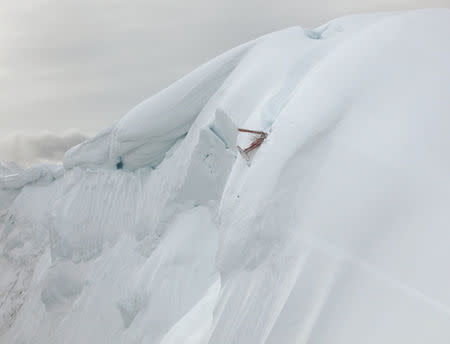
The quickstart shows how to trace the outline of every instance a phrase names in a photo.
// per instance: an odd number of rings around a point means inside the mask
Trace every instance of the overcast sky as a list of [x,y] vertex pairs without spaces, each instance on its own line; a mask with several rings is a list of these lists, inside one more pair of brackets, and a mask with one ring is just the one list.
[[[120,0],[0,0],[0,146],[0,159],[14,159],[14,144],[22,134],[26,143],[31,136],[33,145],[39,144],[39,135],[50,141],[55,136],[69,137],[72,145],[75,136],[81,139],[86,135],[91,135],[117,120],[132,107],[190,71],[200,64],[232,47],[269,32],[296,25],[314,27],[336,17],[354,13],[435,7],[450,7],[450,0],[219,0]],[[54,144],[45,143],[46,148]]]

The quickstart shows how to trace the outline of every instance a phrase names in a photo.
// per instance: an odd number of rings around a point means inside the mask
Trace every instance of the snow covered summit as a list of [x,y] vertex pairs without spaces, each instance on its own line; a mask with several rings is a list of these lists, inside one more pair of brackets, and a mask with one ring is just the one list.
[[[120,121],[65,154],[64,168],[45,165],[23,171],[13,164],[0,164],[0,343],[198,343],[231,344],[246,343],[448,343],[450,339],[450,276],[447,272],[450,213],[450,162],[450,66],[450,9],[435,10],[344,17],[311,31],[295,27],[261,37],[221,55],[131,110]],[[247,146],[250,136],[238,134],[237,127],[263,130],[271,134],[253,155],[250,166],[236,154],[236,144]]]

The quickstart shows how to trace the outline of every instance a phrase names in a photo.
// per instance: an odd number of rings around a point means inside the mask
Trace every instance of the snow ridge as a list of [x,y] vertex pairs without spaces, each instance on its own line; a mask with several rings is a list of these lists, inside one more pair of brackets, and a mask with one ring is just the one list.
[[[23,170],[11,163],[0,163],[0,343],[220,343],[447,343],[450,339],[450,277],[446,272],[450,194],[449,133],[450,46],[444,44],[450,33],[450,9],[434,9],[409,12],[353,16],[336,19],[313,31],[295,27],[269,34],[219,56],[131,110],[120,121],[66,153],[63,166],[42,165]],[[237,127],[268,131],[269,136],[252,156],[250,167],[236,152],[235,145],[248,146],[251,135],[238,135]]]

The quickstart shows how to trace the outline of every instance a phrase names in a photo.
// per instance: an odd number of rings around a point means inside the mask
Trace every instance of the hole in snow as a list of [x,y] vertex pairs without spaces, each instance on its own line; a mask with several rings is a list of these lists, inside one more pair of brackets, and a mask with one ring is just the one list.
[[323,35],[324,33],[328,28],[327,24],[326,26],[319,28],[315,30],[310,30],[306,29],[304,30],[305,34],[308,38],[318,40],[323,39]]

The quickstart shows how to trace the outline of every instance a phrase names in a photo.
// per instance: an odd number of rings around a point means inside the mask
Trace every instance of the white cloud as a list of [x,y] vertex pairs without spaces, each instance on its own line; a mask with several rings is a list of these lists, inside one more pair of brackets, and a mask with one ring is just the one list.
[[29,134],[21,132],[17,132],[10,134],[5,137],[0,139],[0,160],[5,161],[13,161],[25,168],[26,167],[41,162],[57,162],[61,160],[65,152],[70,148],[78,144],[87,139],[87,136],[74,130],[70,130],[61,134],[56,134],[48,132],[41,132],[33,134]]

